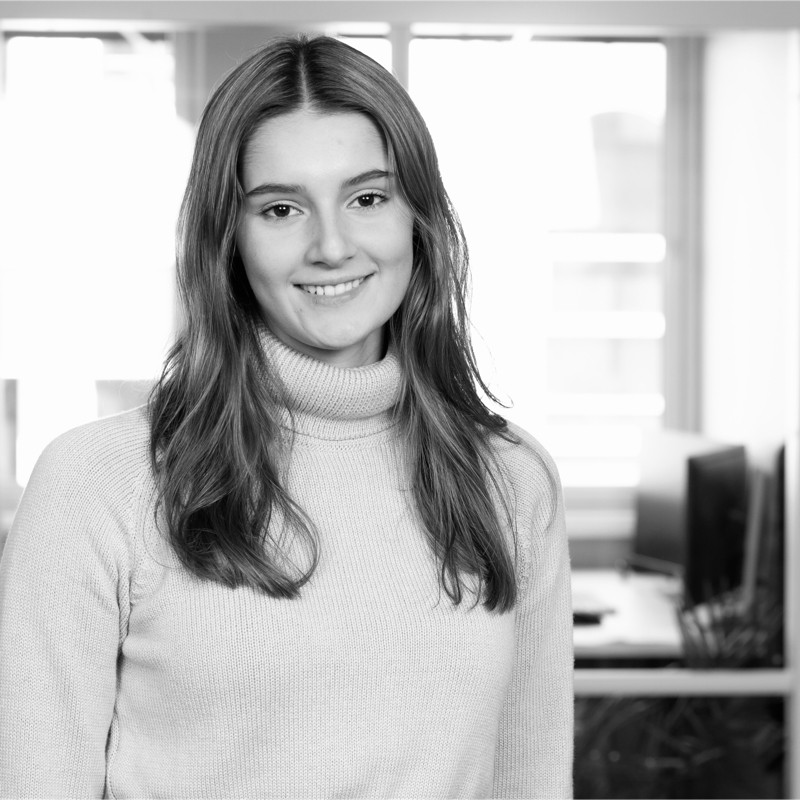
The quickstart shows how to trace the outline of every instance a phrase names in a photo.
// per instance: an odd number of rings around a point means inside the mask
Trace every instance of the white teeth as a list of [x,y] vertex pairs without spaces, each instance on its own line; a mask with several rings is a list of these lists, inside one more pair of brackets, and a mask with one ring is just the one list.
[[321,296],[335,296],[343,294],[359,286],[366,278],[362,278],[334,285],[302,285],[301,288],[305,291],[311,294]]

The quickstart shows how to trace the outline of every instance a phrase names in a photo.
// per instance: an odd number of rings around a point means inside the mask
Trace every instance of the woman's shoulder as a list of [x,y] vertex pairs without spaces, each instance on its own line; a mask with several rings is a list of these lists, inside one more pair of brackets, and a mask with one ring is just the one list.
[[50,442],[39,456],[31,480],[57,480],[61,486],[72,484],[95,489],[105,484],[125,483],[149,467],[149,424],[146,406],[141,406],[126,412],[92,421],[66,431]]
[[491,436],[492,450],[508,477],[514,485],[538,486],[555,501],[555,497],[560,491],[560,480],[557,466],[552,456],[541,442],[521,426],[509,421],[507,425],[506,436],[496,433]]
[[3,565],[24,575],[35,563],[63,578],[65,565],[79,569],[92,569],[92,564],[114,564],[117,571],[129,570],[137,549],[138,532],[149,505],[153,485],[149,468],[147,411],[141,408],[85,424],[62,433],[45,448],[36,463],[21,497],[3,555]]
[[499,472],[498,487],[504,496],[504,505],[513,515],[518,536],[514,542],[520,549],[520,586],[527,586],[532,576],[546,574],[548,570],[555,568],[559,554],[567,552],[564,504],[560,478],[554,459],[542,443],[522,427],[509,422],[505,437],[496,433],[492,438],[492,446]]
[[526,430],[510,421],[504,434],[494,433],[490,441],[496,467],[496,487],[500,492],[505,507],[512,511],[518,530],[530,530],[536,540],[554,526],[559,527],[563,525],[564,512],[562,488],[557,466],[552,456],[543,444]]

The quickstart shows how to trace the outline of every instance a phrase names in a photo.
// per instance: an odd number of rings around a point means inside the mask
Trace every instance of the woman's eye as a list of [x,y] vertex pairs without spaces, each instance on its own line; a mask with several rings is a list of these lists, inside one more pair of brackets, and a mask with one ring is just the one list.
[[263,215],[273,219],[284,219],[289,217],[298,212],[294,207],[286,204],[275,204],[263,210]]
[[379,205],[386,200],[386,197],[376,192],[370,192],[359,195],[353,202],[360,208],[371,208]]

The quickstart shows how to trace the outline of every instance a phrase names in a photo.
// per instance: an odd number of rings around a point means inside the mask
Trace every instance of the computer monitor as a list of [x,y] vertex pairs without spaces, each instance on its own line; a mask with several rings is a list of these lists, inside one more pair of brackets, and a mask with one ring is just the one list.
[[636,568],[674,573],[682,576],[687,600],[701,602],[741,584],[745,544],[747,479],[745,447],[721,444],[700,435],[664,429],[646,435],[642,450],[640,483],[636,495],[636,524],[631,563]]

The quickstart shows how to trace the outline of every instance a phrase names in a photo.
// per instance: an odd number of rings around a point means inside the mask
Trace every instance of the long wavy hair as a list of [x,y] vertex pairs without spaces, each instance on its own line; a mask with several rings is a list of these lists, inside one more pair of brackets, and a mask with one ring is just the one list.
[[[295,598],[318,564],[319,538],[313,524],[285,490],[279,467],[278,406],[281,390],[259,343],[260,312],[235,243],[244,195],[239,177],[243,153],[251,136],[265,120],[303,108],[325,113],[365,114],[380,130],[401,192],[414,215],[412,276],[405,298],[389,322],[389,334],[402,365],[402,389],[395,413],[408,447],[407,463],[419,518],[438,562],[440,586],[457,605],[469,590],[490,610],[507,611],[516,602],[516,534],[508,541],[513,525],[501,475],[488,443],[492,433],[515,442],[504,419],[487,408],[478,391],[494,399],[478,372],[470,340],[467,311],[468,257],[462,229],[441,181],[434,145],[421,115],[397,80],[369,57],[333,38],[300,36],[275,39],[241,63],[217,86],[202,115],[177,231],[177,272],[185,321],[150,397],[150,454],[158,486],[158,501],[172,546],[183,564],[196,575],[234,587],[248,585],[274,597]],[[286,529],[304,544],[308,557],[301,567],[288,557]]]

